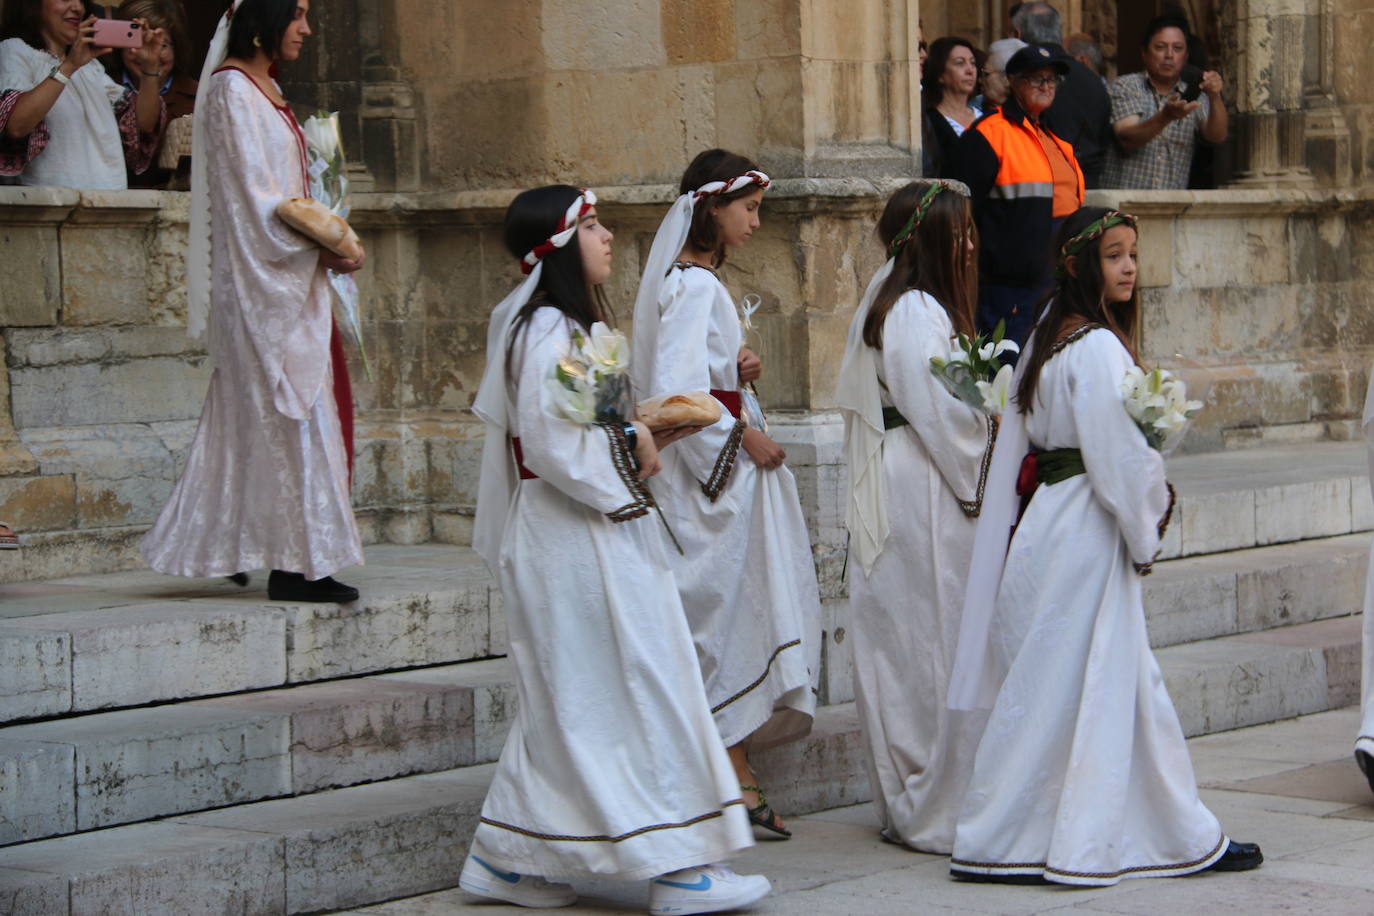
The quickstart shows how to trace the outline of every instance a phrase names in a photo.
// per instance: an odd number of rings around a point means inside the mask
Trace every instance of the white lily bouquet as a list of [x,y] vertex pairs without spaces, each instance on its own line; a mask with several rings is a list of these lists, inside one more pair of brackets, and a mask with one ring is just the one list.
[[[760,404],[756,387],[753,382],[741,383],[740,392],[744,417],[748,425],[767,434],[769,430],[769,425]],[[741,325],[745,335],[757,331],[753,318],[762,305],[762,297],[754,293],[748,293],[742,297],[740,307]]]
[[1119,385],[1126,410],[1144,434],[1149,445],[1165,455],[1178,445],[1191,421],[1204,406],[1202,401],[1187,399],[1186,387],[1183,381],[1167,370],[1157,368],[1148,372],[1137,366],[1131,366]]
[[[552,415],[584,425],[621,425],[627,422],[630,401],[628,376],[630,349],[623,332],[596,321],[587,334],[575,328],[567,351],[552,366],[546,381],[552,400]],[[682,549],[656,501],[652,502],[670,539],[681,555]],[[640,481],[639,486],[648,494],[647,482]],[[637,458],[630,456],[637,469]]]
[[990,335],[978,335],[971,339],[962,334],[957,335],[957,345],[946,358],[931,357],[931,370],[955,397],[993,417],[1000,417],[1007,405],[1014,371],[1012,366],[1003,363],[1001,356],[1006,353],[1018,353],[1020,349],[1017,343],[1005,338],[1005,324],[1001,321]]
[[[350,211],[348,200],[349,183],[345,173],[346,166],[337,113],[319,112],[301,124],[306,143],[308,164],[307,169],[311,196],[346,221]],[[335,313],[340,328],[346,339],[357,346],[367,378],[372,381],[373,375],[362,340],[359,291],[353,275],[326,271],[335,296]]]
[[623,333],[600,322],[595,322],[587,335],[575,328],[568,350],[552,368],[547,381],[558,415],[582,424],[592,424],[605,422],[624,423],[629,402],[628,370],[629,366],[629,345]]

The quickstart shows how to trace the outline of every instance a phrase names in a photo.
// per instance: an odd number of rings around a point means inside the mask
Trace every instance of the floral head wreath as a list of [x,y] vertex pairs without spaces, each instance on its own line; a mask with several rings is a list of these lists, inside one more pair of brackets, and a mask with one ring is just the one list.
[[889,259],[895,258],[910,240],[921,223],[927,215],[936,198],[942,193],[947,192],[959,193],[968,196],[965,186],[960,183],[943,180],[934,180],[924,193],[910,217],[894,237],[886,252]]
[[1120,211],[1111,210],[1089,225],[1082,231],[1067,241],[1061,248],[1055,272],[1055,279],[1061,282],[1069,276],[1067,260],[1080,254],[1094,241],[1102,236],[1109,229],[1118,225],[1127,225],[1133,229],[1137,228],[1137,217]]
[[704,185],[692,192],[693,202],[697,202],[704,198],[715,195],[726,195],[734,193],[751,184],[756,184],[761,188],[765,190],[771,186],[771,179],[765,174],[756,170],[751,170],[728,181],[713,181]]
[[580,189],[580,194],[569,206],[561,220],[555,233],[542,242],[521,258],[521,271],[528,276],[541,260],[555,250],[565,247],[576,232],[579,220],[597,201],[596,195],[588,189]]

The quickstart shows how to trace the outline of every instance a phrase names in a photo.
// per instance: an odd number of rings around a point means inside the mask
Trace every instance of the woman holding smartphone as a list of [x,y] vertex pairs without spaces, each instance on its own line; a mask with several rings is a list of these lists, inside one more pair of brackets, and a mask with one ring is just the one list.
[[240,577],[245,571],[269,567],[268,598],[301,602],[345,602],[357,599],[358,591],[331,578],[334,571],[364,562],[350,497],[352,399],[342,350],[335,331],[327,269],[343,273],[359,270],[363,263],[335,255],[279,220],[275,209],[284,199],[308,196],[305,139],[271,74],[272,66],[297,60],[309,30],[309,0],[243,0],[222,20],[208,57],[196,105],[188,266],[188,332],[199,337],[209,318],[209,347],[215,366],[201,421],[181,478],[140,549],[152,568],[171,575]]
[[142,42],[135,54],[141,69],[140,87],[151,90],[137,94],[111,80],[97,59],[112,49],[97,45],[97,16],[85,16],[83,0],[11,0],[0,34],[0,126],[0,175],[17,176],[20,184],[98,189],[126,189],[126,167],[140,172],[152,162],[165,125],[166,106],[157,90],[163,77],[159,64],[166,33],[139,20]]

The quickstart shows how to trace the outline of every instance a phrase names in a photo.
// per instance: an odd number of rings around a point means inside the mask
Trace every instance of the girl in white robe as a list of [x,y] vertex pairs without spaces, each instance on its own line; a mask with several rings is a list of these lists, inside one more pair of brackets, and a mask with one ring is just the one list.
[[[922,851],[947,854],[952,850],[955,821],[980,735],[983,714],[948,710],[945,697],[995,426],[985,414],[952,395],[931,371],[931,358],[947,358],[959,332],[972,337],[976,257],[968,198],[943,182],[915,182],[894,193],[879,222],[878,233],[890,254],[853,318],[837,398],[845,414],[850,486],[849,634],[853,641],[854,683],[875,801],[884,836]],[[886,511],[891,497],[900,498],[900,511]]]
[[681,197],[663,221],[647,262],[635,308],[636,394],[640,398],[683,391],[709,391],[722,402],[721,421],[669,451],[657,493],[684,552],[670,555],[694,638],[712,713],[738,773],[752,822],[778,836],[791,836],[769,805],[748,763],[748,752],[808,735],[814,714],[819,668],[820,604],[813,556],[793,473],[783,465],[785,453],[742,408],[741,387],[758,375],[758,359],[744,349],[737,307],[715,271],[723,263],[727,247],[742,247],[758,226],[758,208],[769,180],[747,159],[718,149],[700,153],[683,175]]
[[[273,62],[294,60],[310,27],[299,12],[283,34],[262,41],[274,54],[252,44],[268,0],[244,0],[221,25],[199,89],[195,115],[197,174],[188,265],[189,329],[195,335],[203,323],[204,300],[211,302],[209,349],[215,366],[201,419],[180,479],[140,549],[152,569],[178,576],[232,576],[247,570],[270,568],[269,597],[275,600],[346,601],[358,598],[357,590],[331,579],[335,570],[364,563],[351,502],[349,463],[340,416],[351,421],[352,404],[335,402],[336,373],[347,374],[331,345],[334,325],[327,270],[356,271],[362,262],[340,258],[289,227],[274,214],[283,199],[308,196],[305,138],[268,71]],[[201,203],[208,205],[209,225],[205,225]],[[213,237],[206,260],[197,259]]]
[[[1086,207],[1067,219],[1060,238],[1062,280],[1018,365],[1015,404],[1003,417],[977,540],[950,698],[951,706],[978,707],[994,699],[956,830],[951,871],[958,878],[1105,886],[1130,877],[1177,876],[1211,868],[1241,871],[1263,861],[1257,845],[1229,842],[1213,814],[1201,803],[1181,727],[1148,642],[1140,581],[1155,557],[1173,505],[1162,460],[1124,409],[1119,384],[1136,359],[1128,346],[1138,324],[1134,218],[1112,211]],[[1039,455],[1022,469],[1022,494],[1038,480],[1007,548],[1014,484],[1029,442]]]
[[[1374,792],[1374,547],[1371,547],[1371,561],[1367,580],[1363,621],[1362,719],[1354,750],[1356,761]],[[1369,455],[1371,477],[1374,481],[1374,373],[1372,373],[1367,391],[1362,424]]]
[[460,883],[470,893],[525,906],[564,906],[577,899],[571,887],[546,880],[596,876],[626,880],[651,879],[651,912],[707,912],[746,905],[768,893],[767,879],[738,875],[715,863],[753,842],[736,779],[712,721],[651,496],[640,480],[660,468],[654,441],[641,423],[581,425],[558,412],[548,378],[577,331],[603,318],[598,285],[610,274],[611,236],[597,221],[594,195],[565,185],[526,191],[513,202],[506,216],[506,245],[517,255],[528,252],[529,279],[492,313],[486,370],[474,409],[487,425],[474,545],[498,578],[504,601],[519,702],[517,715],[495,771]]

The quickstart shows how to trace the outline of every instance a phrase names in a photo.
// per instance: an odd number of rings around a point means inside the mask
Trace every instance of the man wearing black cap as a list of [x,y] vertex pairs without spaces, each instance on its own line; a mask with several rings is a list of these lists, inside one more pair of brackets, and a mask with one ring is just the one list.
[[1001,109],[983,118],[964,131],[946,174],[968,185],[980,238],[978,329],[986,333],[1005,320],[1007,336],[1023,344],[1034,325],[1036,307],[1052,278],[1053,240],[1061,220],[1081,206],[1085,183],[1071,146],[1041,125],[1039,116],[1054,102],[1056,90],[1069,65],[1042,45],[1029,45],[1015,53],[1006,66],[1011,94]]

